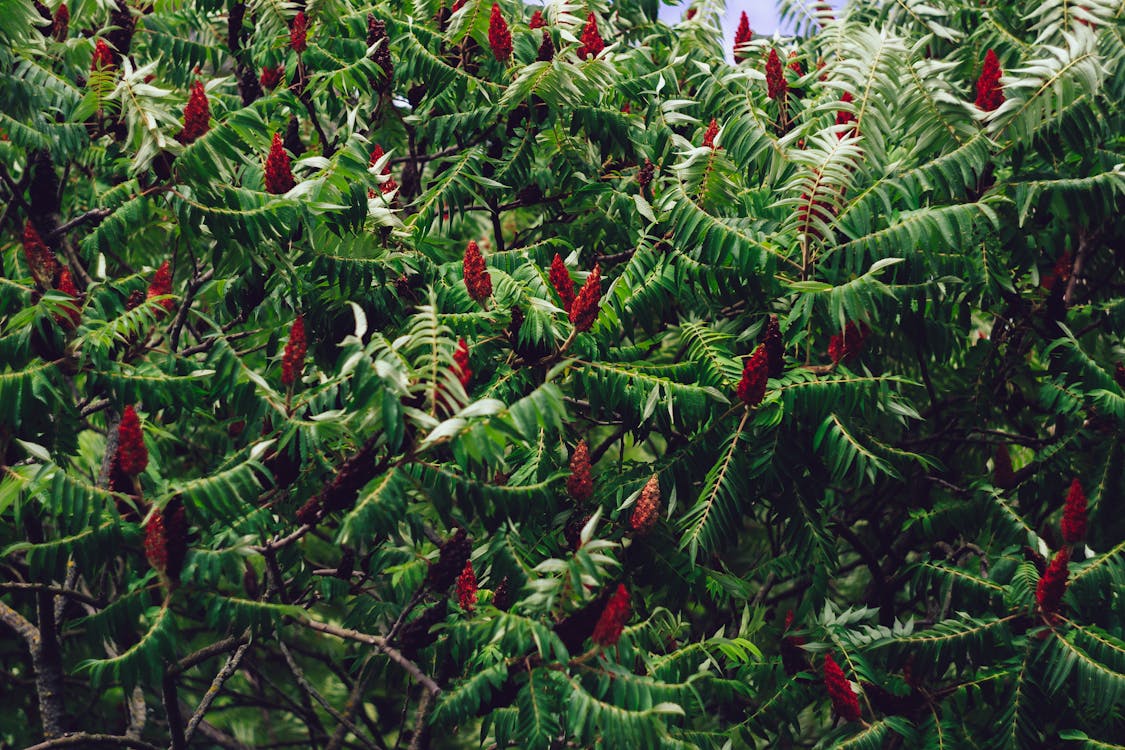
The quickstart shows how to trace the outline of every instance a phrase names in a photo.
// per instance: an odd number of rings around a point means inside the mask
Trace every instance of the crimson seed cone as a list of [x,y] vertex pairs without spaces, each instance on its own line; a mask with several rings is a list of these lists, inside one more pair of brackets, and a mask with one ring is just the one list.
[[752,32],[749,25],[748,17],[745,11],[742,11],[734,39],[734,46],[735,50],[734,57],[735,62],[738,63],[746,59],[747,56],[737,51],[741,46],[751,41],[752,37]]
[[1005,98],[1000,85],[1000,80],[1002,73],[997,56],[993,50],[989,49],[986,54],[981,73],[976,84],[976,98],[975,103],[978,108],[984,111],[992,111],[996,109],[1004,102]]
[[769,98],[776,101],[784,98],[787,91],[787,83],[784,76],[783,66],[777,53],[776,49],[771,49],[768,56],[765,71],[767,86],[767,94]]
[[51,30],[53,38],[57,41],[64,41],[68,35],[70,14],[67,6],[64,2],[57,9],[53,19]]
[[703,135],[702,146],[714,149],[714,141],[718,134],[719,130],[716,119],[712,118],[708,126]]
[[[840,125],[854,124],[856,121],[855,115],[850,111],[846,109],[839,109],[836,115],[836,124]],[[844,103],[851,103],[855,100],[850,92],[844,92],[840,101]],[[855,133],[854,125],[850,131],[844,130],[838,133],[837,137],[842,139],[848,132]]]
[[859,719],[861,714],[857,696],[843,671],[831,655],[827,653],[824,664],[824,680],[827,691],[832,700],[834,712],[845,721],[855,721]]
[[465,250],[463,260],[463,278],[469,294],[474,300],[481,302],[487,299],[492,294],[492,282],[483,257],[476,242],[470,239]]
[[600,286],[600,267],[596,264],[577,295],[571,308],[569,317],[578,332],[588,331],[592,326],[598,316],[601,295]]
[[284,386],[290,386],[298,380],[303,368],[304,361],[307,351],[307,343],[303,317],[299,315],[292,323],[288,341],[285,348],[282,359],[282,376],[281,381]]
[[38,286],[50,288],[58,271],[59,265],[54,253],[45,244],[32,222],[27,221],[21,237],[24,254],[32,276]]
[[537,61],[548,62],[553,60],[556,52],[552,37],[547,29],[543,29],[541,43],[537,55]]
[[394,77],[394,66],[390,51],[389,40],[386,31],[386,25],[384,21],[380,20],[369,14],[367,19],[368,23],[368,32],[367,41],[368,47],[378,44],[379,45],[373,54],[372,59],[379,67],[382,72],[376,82],[376,88],[379,93],[385,93],[389,90]]
[[129,405],[124,408],[121,420],[118,426],[118,447],[116,457],[117,465],[122,472],[129,476],[137,475],[146,469],[148,458],[147,449],[144,442],[140,420],[133,406]]
[[769,376],[775,378],[780,377],[784,370],[784,346],[781,335],[778,318],[776,315],[770,315],[767,319],[762,339],[767,355]]
[[585,26],[580,38],[582,44],[579,48],[577,52],[580,59],[585,60],[589,57],[594,58],[604,49],[605,44],[599,32],[597,21],[594,13],[590,12]]
[[207,96],[203,84],[197,80],[192,84],[190,96],[184,110],[183,127],[177,138],[181,143],[188,144],[205,134],[209,129],[210,110]]
[[81,317],[81,311],[79,308],[79,295],[68,268],[64,267],[59,275],[57,290],[71,297],[74,301],[74,306],[64,314],[56,315],[56,320],[68,328],[72,328],[77,325]]
[[471,561],[467,561],[462,571],[457,580],[457,598],[459,606],[465,611],[470,612],[475,610],[477,599],[478,585],[474,570]]
[[284,194],[293,188],[295,184],[290,165],[290,158],[285,149],[280,133],[274,133],[270,149],[265,166],[265,186],[268,193],[275,194]]
[[473,372],[470,366],[470,354],[467,344],[463,338],[460,338],[454,353],[454,371],[462,385],[467,390],[472,378]]
[[285,72],[285,65],[279,65],[275,67],[262,66],[260,77],[260,86],[264,89],[273,89],[280,83]]
[[1049,615],[1057,611],[1063,595],[1067,586],[1068,574],[1069,552],[1068,547],[1063,547],[1056,554],[1038,582],[1036,593],[1036,601],[1039,608],[1044,614]]
[[[380,174],[387,177],[386,181],[381,182],[379,188],[384,195],[397,189],[397,184],[391,175],[390,165],[388,161],[383,167]],[[374,166],[386,154],[380,144],[376,144],[374,147],[370,157],[369,166]],[[374,197],[370,191],[369,192],[369,197]]]
[[841,334],[834,334],[830,339],[828,350],[829,355],[834,363],[847,362],[857,356],[862,350],[870,329],[864,324],[859,328],[852,322],[848,322]]
[[621,635],[625,624],[629,618],[631,611],[629,593],[623,584],[619,584],[616,590],[607,603],[601,614],[592,634],[593,641],[599,645],[605,647],[616,645]]
[[765,344],[760,344],[746,360],[742,377],[737,388],[737,396],[748,406],[756,406],[764,399],[769,371],[768,353]]
[[646,536],[655,525],[659,517],[661,502],[660,487],[658,477],[655,473],[644,487],[635,505],[629,520],[629,529],[638,536]]
[[291,49],[299,54],[304,52],[307,48],[307,32],[308,22],[304,11],[299,11],[293,20],[290,27],[290,45]]
[[541,10],[535,10],[530,19],[528,24],[530,29],[534,29],[544,27],[547,25],[543,17]]
[[576,447],[569,463],[571,473],[566,482],[568,494],[580,504],[590,499],[593,494],[593,484],[589,454],[586,441],[582,439]]
[[562,308],[569,314],[576,296],[574,287],[574,283],[564,262],[560,255],[556,253],[552,261],[549,272],[549,279],[559,297]]
[[[155,273],[146,293],[146,299],[150,299],[170,295],[172,291],[172,277],[169,261],[164,261]],[[162,299],[157,303],[166,311],[171,311],[175,304],[173,299]]]
[[1079,480],[1075,477],[1069,489],[1060,526],[1064,541],[1068,544],[1074,544],[1078,542],[1085,536],[1087,523],[1087,500]]
[[472,550],[471,543],[464,529],[459,528],[453,536],[444,542],[440,550],[438,560],[430,566],[427,576],[427,583],[434,592],[445,592],[464,570],[464,566],[469,560]]
[[510,32],[497,3],[493,3],[491,9],[490,22],[488,36],[490,47],[496,60],[505,63],[512,55],[512,40]]
[[92,57],[91,66],[91,71],[106,69],[114,67],[116,59],[114,52],[103,39],[97,39],[95,43],[95,49]]

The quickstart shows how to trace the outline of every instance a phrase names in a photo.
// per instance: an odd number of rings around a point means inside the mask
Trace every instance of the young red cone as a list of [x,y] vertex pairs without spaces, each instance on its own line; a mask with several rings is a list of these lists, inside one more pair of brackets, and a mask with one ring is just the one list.
[[537,53],[537,61],[548,62],[553,60],[556,52],[553,40],[548,30],[545,27],[542,32],[542,38],[540,46]]
[[454,370],[463,387],[467,390],[472,378],[473,372],[470,366],[470,356],[468,347],[464,338],[460,338],[453,355],[455,363]]
[[748,406],[752,407],[757,405],[764,399],[769,371],[769,357],[765,344],[760,344],[746,360],[742,376],[737,388],[737,396]]
[[567,480],[566,486],[569,495],[580,504],[590,499],[593,494],[593,484],[590,459],[586,440],[581,440],[575,449],[570,460],[569,467],[571,473]]
[[598,27],[597,20],[594,13],[590,12],[585,26],[580,38],[582,43],[577,52],[580,59],[584,60],[588,57],[594,58],[604,49],[605,44],[599,32]]
[[483,257],[476,242],[470,239],[465,250],[463,260],[463,278],[470,297],[479,302],[486,300],[492,294],[492,282]]
[[742,11],[734,39],[734,59],[736,64],[748,58],[744,53],[739,52],[739,48],[752,40],[752,32],[750,28],[748,17],[746,12]]
[[59,267],[55,255],[46,245],[32,223],[27,221],[21,238],[24,254],[31,274],[37,285],[48,289],[52,284]]
[[265,166],[265,185],[267,192],[277,195],[286,193],[293,188],[295,184],[291,169],[290,158],[284,148],[282,136],[275,132]]
[[629,520],[629,529],[638,536],[646,536],[655,525],[659,517],[661,502],[660,488],[658,475],[654,474],[644,487],[635,505]]
[[280,83],[285,72],[285,66],[282,64],[275,67],[262,66],[260,77],[260,86],[264,89],[273,89]]
[[[389,178],[380,183],[379,189],[384,195],[397,189],[397,184],[391,175],[389,161],[383,168],[380,174]],[[376,144],[371,154],[370,159],[369,166],[374,166],[386,154],[380,145]],[[369,197],[374,197],[373,191],[369,191]]]
[[188,144],[205,134],[209,129],[210,112],[208,99],[203,84],[197,80],[192,84],[190,96],[184,110],[183,127],[177,138],[181,143]]
[[535,10],[530,19],[528,24],[530,29],[535,29],[547,26],[541,10]]
[[[171,294],[172,288],[172,276],[170,268],[170,263],[166,260],[161,265],[155,273],[146,293],[146,300]],[[174,299],[163,299],[156,303],[166,311],[171,311],[175,304]]]
[[630,615],[631,610],[629,594],[623,584],[619,584],[615,592],[605,606],[594,629],[592,636],[593,641],[600,646],[607,647],[616,645],[621,635],[624,626]]
[[564,262],[560,255],[556,253],[552,261],[549,273],[549,278],[560,300],[562,308],[569,314],[576,297],[574,283]]
[[144,544],[146,556],[151,566],[166,577],[173,587],[178,583],[187,549],[187,538],[188,526],[182,500],[176,495],[163,510],[154,512],[145,526]]
[[492,4],[488,36],[490,46],[494,57],[497,61],[506,62],[512,55],[512,39],[509,29],[497,3]]
[[824,664],[824,679],[825,685],[833,704],[834,712],[846,721],[855,721],[859,719],[861,714],[858,699],[843,671],[831,655],[827,653]]
[[787,91],[787,83],[785,79],[782,64],[778,55],[776,49],[771,49],[768,56],[766,64],[765,72],[767,84],[767,94],[770,99],[777,101],[783,100]]
[[68,35],[70,14],[66,3],[62,3],[58,8],[53,18],[51,34],[55,40],[60,42],[65,40]]
[[578,293],[570,310],[569,318],[578,332],[584,332],[590,329],[598,316],[601,293],[600,286],[600,267],[596,264]]
[[284,386],[288,387],[295,383],[301,374],[307,350],[306,334],[302,316],[298,315],[291,326],[288,340],[282,358],[282,374],[281,381]]
[[791,51],[789,55],[787,68],[795,73],[799,77],[804,75],[803,67],[800,62],[796,51]]
[[846,362],[852,359],[860,353],[870,330],[865,324],[858,328],[853,322],[848,322],[841,334],[834,334],[830,339],[828,351],[830,357],[834,363]]
[[118,445],[116,457],[117,466],[125,475],[132,476],[142,473],[147,466],[148,458],[147,449],[144,442],[140,420],[133,406],[129,405],[124,408],[121,420],[118,427]]
[[116,60],[115,54],[105,41],[99,38],[95,43],[95,49],[92,57],[91,66],[92,71],[103,69],[108,69],[114,67]]
[[719,130],[716,119],[712,118],[706,130],[705,131],[701,146],[706,147],[715,148],[714,141],[718,134]]
[[1087,500],[1080,482],[1076,477],[1072,482],[1067,496],[1062,519],[1060,525],[1064,541],[1068,544],[1076,544],[1085,536],[1087,523]]
[[81,312],[78,306],[79,302],[79,295],[68,268],[64,267],[59,275],[57,290],[71,297],[74,301],[74,307],[63,314],[56,315],[56,320],[69,329],[75,327],[81,318]]
[[1036,593],[1036,601],[1039,608],[1044,614],[1049,615],[1056,612],[1067,587],[1069,555],[1069,547],[1063,547],[1057,553],[1038,582]]
[[993,50],[989,49],[986,54],[983,64],[982,71],[976,83],[976,98],[975,103],[978,108],[984,111],[992,111],[996,109],[1006,100],[999,83],[1002,73],[997,56]]
[[291,49],[299,54],[303,53],[307,48],[307,33],[308,21],[304,11],[299,11],[292,21],[290,27],[290,45]]
[[471,560],[466,562],[464,567],[457,580],[457,597],[459,606],[465,611],[472,612],[475,608],[477,600],[478,584],[472,564]]

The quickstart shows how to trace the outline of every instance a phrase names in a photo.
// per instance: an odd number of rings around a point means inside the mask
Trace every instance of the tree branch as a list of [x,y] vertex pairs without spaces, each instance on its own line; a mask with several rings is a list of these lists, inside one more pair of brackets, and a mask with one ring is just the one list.
[[183,735],[185,746],[190,743],[192,737],[210,706],[221,690],[224,683],[237,669],[243,657],[251,644],[249,637],[229,658],[226,663],[214,679],[202,699],[198,707],[189,720]]
[[137,750],[160,750],[155,746],[143,741],[125,736],[100,734],[80,733],[70,733],[60,737],[56,738],[25,748],[25,750],[50,750],[51,748],[76,747],[88,748],[94,746],[102,746],[122,748],[133,748]]

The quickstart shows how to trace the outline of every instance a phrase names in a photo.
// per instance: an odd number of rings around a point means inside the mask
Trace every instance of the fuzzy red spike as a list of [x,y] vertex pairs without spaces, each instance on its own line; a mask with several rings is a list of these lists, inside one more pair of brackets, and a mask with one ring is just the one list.
[[[383,168],[380,174],[387,177],[386,181],[381,182],[379,188],[383,194],[388,194],[398,188],[397,184],[391,175],[389,161]],[[376,144],[371,154],[369,165],[374,166],[386,154],[381,146]],[[369,197],[374,197],[371,191],[369,191]]]
[[282,64],[275,67],[262,66],[260,80],[260,86],[264,89],[273,89],[280,83],[285,72],[285,66]]
[[658,475],[654,474],[643,488],[629,520],[629,528],[638,536],[646,536],[655,525],[659,517],[661,505],[661,496]]
[[307,48],[307,37],[308,21],[304,11],[299,11],[292,21],[290,27],[290,45],[291,49],[299,54],[303,53]]
[[74,299],[74,307],[65,313],[56,316],[57,321],[69,329],[75,327],[81,318],[81,311],[79,307],[79,295],[68,268],[64,267],[59,275],[59,280],[56,289]]
[[51,32],[54,39],[60,42],[64,41],[68,37],[70,13],[66,3],[62,3],[58,8],[53,18]]
[[742,376],[737,388],[737,396],[748,406],[757,406],[764,398],[769,372],[769,356],[765,344],[760,344],[746,360]]
[[1063,516],[1060,525],[1064,541],[1068,544],[1076,544],[1085,536],[1087,523],[1087,500],[1079,480],[1075,478],[1072,482],[1066,499]]
[[131,476],[139,474],[147,468],[148,456],[147,449],[144,442],[141,424],[133,405],[127,405],[124,409],[118,428],[118,445],[116,459],[118,468],[127,475]]
[[589,453],[587,444],[585,440],[581,440],[575,449],[570,460],[569,467],[571,473],[566,482],[568,494],[579,503],[583,503],[593,497],[593,483]]
[[53,252],[46,245],[33,224],[29,220],[25,225],[22,236],[22,246],[29,269],[35,282],[42,287],[50,287],[58,271],[59,265]]
[[187,550],[188,525],[182,501],[177,495],[167,505],[163,510],[154,512],[144,529],[145,533],[144,545],[146,556],[151,566],[167,578],[172,587],[178,584]]
[[298,315],[291,326],[288,340],[282,358],[282,374],[281,381],[283,385],[287,387],[295,383],[299,378],[303,369],[304,361],[307,351],[307,342],[305,328],[302,316]]
[[597,21],[594,13],[590,12],[588,15],[587,21],[580,38],[582,43],[577,52],[580,59],[584,60],[588,57],[594,58],[605,48],[605,44],[599,32]]
[[767,94],[770,99],[777,101],[784,100],[787,90],[787,83],[784,76],[782,64],[778,55],[776,49],[771,49],[768,56],[766,64],[765,72],[767,84]]
[[1057,553],[1038,582],[1036,593],[1036,601],[1041,611],[1046,615],[1050,615],[1056,612],[1067,587],[1069,555],[1069,548],[1063,547]]
[[470,239],[465,250],[463,260],[463,278],[470,296],[476,301],[481,302],[487,299],[492,293],[492,282],[485,261],[476,242]]
[[471,381],[473,374],[470,364],[470,353],[466,342],[464,338],[460,338],[453,355],[455,363],[454,370],[463,387],[467,390]]
[[104,40],[99,38],[95,43],[95,49],[92,57],[91,66],[91,70],[108,69],[114,67],[116,62],[116,56],[114,52]]
[[749,24],[749,20],[746,12],[742,11],[734,39],[734,61],[738,63],[748,58],[745,54],[738,51],[741,46],[750,42],[753,35]]
[[[839,109],[836,115],[836,125],[844,125],[856,123],[856,117],[852,112],[846,109]],[[844,103],[850,103],[854,101],[853,95],[849,92],[844,92],[840,101]],[[850,130],[842,130],[837,133],[837,137],[842,139],[844,135],[850,133],[854,134],[856,131],[854,124]]]
[[714,142],[719,132],[719,128],[716,119],[712,118],[708,126],[703,135],[702,146],[705,147],[715,148]]
[[591,328],[599,313],[601,292],[600,285],[600,267],[596,264],[579,291],[571,308],[569,318],[578,332],[585,332]]
[[548,30],[545,27],[542,32],[542,40],[537,55],[537,61],[548,62],[553,60],[556,52],[553,40]]
[[488,39],[494,57],[497,61],[506,62],[512,55],[512,38],[507,24],[497,3],[493,3],[491,10]]
[[574,283],[564,262],[560,255],[556,253],[552,261],[549,273],[549,278],[560,300],[563,309],[569,314],[576,297]]
[[208,99],[203,84],[197,80],[192,84],[189,99],[184,109],[183,128],[177,138],[181,143],[189,144],[209,131],[210,112]]
[[605,606],[594,629],[592,637],[593,641],[599,645],[605,647],[613,646],[617,644],[631,611],[629,593],[623,584],[618,584],[617,589]]
[[[172,294],[172,277],[169,261],[165,260],[157,270],[154,275],[146,294],[146,299]],[[166,311],[172,310],[175,304],[173,299],[162,299],[157,303]]]
[[293,188],[295,184],[291,169],[290,158],[285,150],[282,138],[279,133],[275,132],[265,166],[265,184],[267,192],[274,194],[284,194]]
[[530,19],[528,24],[530,29],[535,29],[547,26],[541,10],[535,10]]
[[824,664],[824,680],[826,688],[832,701],[835,713],[846,721],[857,721],[861,715],[858,699],[843,671],[831,655],[827,653]]
[[464,610],[468,612],[474,611],[477,601],[478,584],[472,564],[471,560],[466,562],[464,567],[457,580],[457,597],[459,606]]
[[798,53],[795,51],[789,52],[787,68],[795,73],[799,77],[804,75],[803,68],[798,58]]
[[830,357],[834,363],[846,362],[852,359],[861,352],[870,330],[865,323],[858,327],[852,322],[848,322],[841,334],[834,334],[830,339],[828,351]]
[[1002,73],[997,56],[993,50],[989,49],[985,56],[981,73],[976,84],[976,98],[975,103],[978,108],[984,111],[992,111],[996,109],[1006,100],[999,83]]

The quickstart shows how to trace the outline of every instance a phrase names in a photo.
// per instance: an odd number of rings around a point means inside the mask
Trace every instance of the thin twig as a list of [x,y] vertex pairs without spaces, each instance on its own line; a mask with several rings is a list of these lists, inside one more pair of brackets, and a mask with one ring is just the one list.
[[237,669],[243,657],[251,644],[248,638],[228,659],[225,665],[215,677],[200,702],[199,706],[190,718],[184,731],[184,741],[185,745],[189,744],[193,735],[210,706],[221,690],[224,683]]
[[133,748],[137,750],[159,750],[156,746],[140,740],[118,735],[94,734],[80,732],[67,734],[26,748],[24,750],[48,750],[52,748],[69,747],[85,747],[100,746]]
[[278,636],[278,645],[290,669],[303,691],[312,698],[339,723],[345,726],[366,746],[372,748],[376,747],[366,738],[355,724],[337,710],[310,684],[284,642]]

